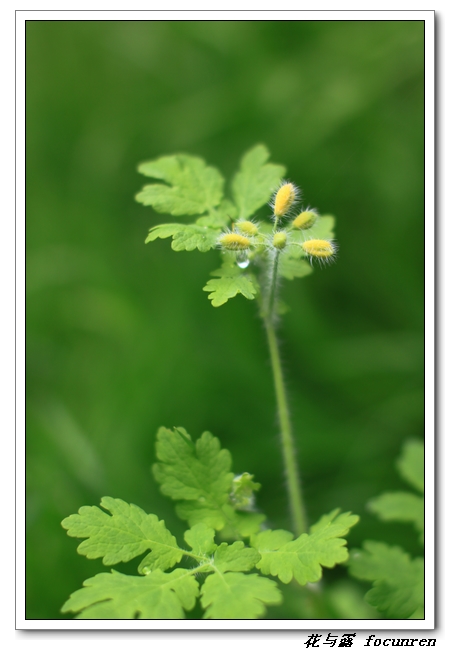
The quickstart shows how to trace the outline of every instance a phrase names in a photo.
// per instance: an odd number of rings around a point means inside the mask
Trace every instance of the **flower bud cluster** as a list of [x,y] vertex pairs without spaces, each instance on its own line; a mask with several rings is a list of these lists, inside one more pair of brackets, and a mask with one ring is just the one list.
[[[337,248],[334,242],[329,240],[313,238],[298,241],[298,237],[293,234],[300,231],[305,233],[316,225],[320,215],[313,209],[308,208],[299,212],[292,218],[292,211],[300,196],[300,190],[292,182],[283,182],[273,195],[270,205],[273,211],[274,225],[271,236],[267,234],[267,230],[253,221],[247,220],[239,220],[233,224],[232,230],[221,234],[218,239],[218,245],[224,250],[236,254],[236,260],[239,266],[246,268],[252,258],[260,252],[267,250],[277,254],[281,253],[290,246],[300,246],[311,262],[315,259],[321,262],[330,262],[335,258]],[[278,228],[279,221],[288,218],[293,219],[283,228]]]

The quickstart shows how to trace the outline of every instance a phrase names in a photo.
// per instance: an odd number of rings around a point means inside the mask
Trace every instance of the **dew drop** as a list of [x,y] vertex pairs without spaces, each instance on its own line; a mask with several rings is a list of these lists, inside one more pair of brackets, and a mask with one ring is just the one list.
[[250,263],[250,260],[248,259],[242,259],[244,260],[239,260],[238,259],[237,264],[240,268],[244,269],[248,267]]

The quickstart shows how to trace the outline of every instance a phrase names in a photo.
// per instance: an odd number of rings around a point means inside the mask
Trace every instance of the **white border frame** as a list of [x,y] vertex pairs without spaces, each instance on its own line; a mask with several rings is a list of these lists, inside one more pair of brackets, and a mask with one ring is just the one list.
[[[434,415],[435,391],[434,379],[435,371],[435,298],[434,269],[435,265],[434,188],[435,177],[434,162],[435,153],[434,138],[435,91],[434,84],[434,11],[255,11],[251,10],[207,11],[109,11],[99,10],[27,11],[17,10],[16,15],[16,208],[17,337],[16,378],[16,485],[17,513],[16,546],[17,550],[16,583],[16,629],[23,630],[279,630],[339,630],[354,631],[371,629],[379,637],[377,630],[431,630],[435,624],[434,501],[435,419]],[[426,265],[425,272],[426,302],[425,306],[426,428],[426,473],[425,494],[426,566],[425,589],[426,615],[424,620],[387,621],[367,620],[338,621],[334,620],[275,620],[215,621],[203,620],[151,621],[25,620],[25,533],[24,526],[25,478],[24,464],[25,452],[25,378],[24,373],[25,351],[21,344],[25,339],[24,323],[25,211],[25,20],[188,20],[202,20],[423,20],[425,24],[425,209],[426,217],[425,242]],[[395,638],[406,638],[408,633],[396,633]],[[418,639],[426,635],[415,634]]]

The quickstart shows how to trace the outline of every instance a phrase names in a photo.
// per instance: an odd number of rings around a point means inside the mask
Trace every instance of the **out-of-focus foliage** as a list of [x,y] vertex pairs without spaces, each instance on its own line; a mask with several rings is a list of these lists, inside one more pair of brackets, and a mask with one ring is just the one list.
[[[359,579],[372,582],[372,587],[365,595],[365,600],[389,618],[424,618],[424,557],[412,558],[399,546],[389,546],[383,543],[368,540],[363,543],[363,551],[354,549],[349,564],[350,574]],[[419,534],[419,543],[424,544],[424,444],[418,440],[409,440],[405,444],[401,455],[396,464],[401,476],[421,493],[421,496],[408,492],[387,492],[368,502],[369,509],[383,521],[389,522],[394,521],[413,523]]]
[[[310,522],[337,506],[362,514],[367,500],[387,489],[403,489],[393,464],[405,438],[423,435],[423,24],[419,21],[305,21],[303,22],[27,21],[27,618],[59,618],[61,604],[101,563],[80,558],[58,523],[85,503],[96,503],[107,493],[141,505],[146,512],[158,512],[179,542],[184,529],[151,477],[156,429],[183,423],[196,439],[203,430],[212,430],[233,454],[235,472],[248,471],[264,486],[256,497],[273,528],[289,528],[268,356],[254,304],[238,297],[218,310],[212,309],[202,288],[210,270],[219,267],[218,252],[174,254],[166,240],[143,245],[147,230],[161,222],[161,215],[133,201],[142,184],[135,162],[187,151],[231,176],[242,153],[258,142],[266,142],[274,161],[282,161],[312,207],[337,216],[338,264],[284,286],[284,298],[289,307],[280,336]],[[295,592],[268,616],[292,618],[307,610],[313,617],[345,616],[359,597],[336,569],[335,596],[324,604],[316,594]],[[350,548],[368,538],[399,545],[414,556],[420,547],[403,524],[381,524],[365,516],[349,537]]]

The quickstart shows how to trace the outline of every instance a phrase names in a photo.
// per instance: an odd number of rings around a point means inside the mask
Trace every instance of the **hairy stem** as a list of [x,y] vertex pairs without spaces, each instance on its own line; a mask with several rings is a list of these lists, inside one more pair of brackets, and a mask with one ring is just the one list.
[[275,302],[279,254],[278,250],[274,257],[269,289],[268,308],[264,316],[264,322],[266,329],[271,362],[281,436],[283,458],[287,482],[289,502],[294,531],[298,535],[307,532],[306,518],[300,484],[300,479],[295,450],[292,428],[289,415],[287,399],[283,376],[278,344],[275,329]]
[[274,257],[273,261],[273,265],[271,271],[271,277],[269,287],[269,298],[266,317],[273,325],[275,318],[275,300],[277,287],[278,267],[279,261],[280,251],[277,250]]

